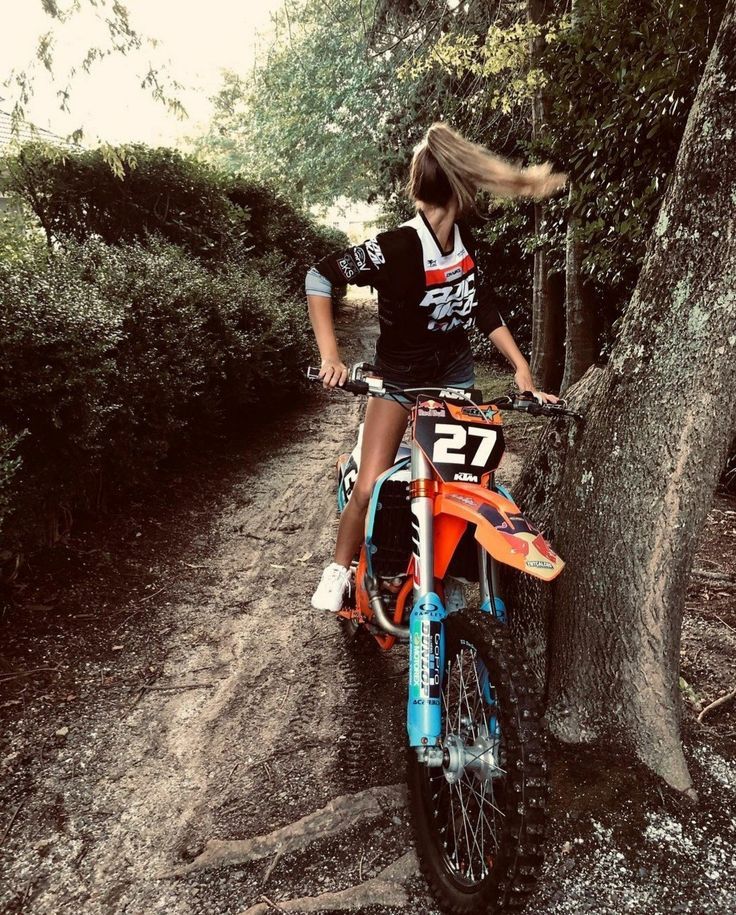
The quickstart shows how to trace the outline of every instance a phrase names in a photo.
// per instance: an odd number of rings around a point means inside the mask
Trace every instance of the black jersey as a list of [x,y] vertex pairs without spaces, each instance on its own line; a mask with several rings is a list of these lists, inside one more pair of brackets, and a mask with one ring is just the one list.
[[485,334],[505,324],[498,310],[496,297],[477,267],[473,237],[466,226],[456,223],[446,251],[442,250],[436,236],[421,210],[416,217],[397,228],[380,233],[374,238],[328,256],[315,265],[316,269],[335,285],[373,286],[377,291],[380,334],[377,345],[377,356],[394,365],[411,364],[418,370],[425,366],[437,370],[469,350],[466,330],[475,325]]

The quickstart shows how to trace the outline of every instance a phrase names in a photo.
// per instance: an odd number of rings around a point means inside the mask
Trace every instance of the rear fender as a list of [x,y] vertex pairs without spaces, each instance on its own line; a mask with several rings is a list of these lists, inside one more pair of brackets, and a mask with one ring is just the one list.
[[443,578],[468,522],[476,526],[475,538],[490,555],[499,562],[544,580],[552,580],[563,570],[564,563],[547,542],[537,528],[528,521],[514,502],[499,493],[480,486],[457,483],[443,483],[436,497],[434,505],[435,523],[435,576]]

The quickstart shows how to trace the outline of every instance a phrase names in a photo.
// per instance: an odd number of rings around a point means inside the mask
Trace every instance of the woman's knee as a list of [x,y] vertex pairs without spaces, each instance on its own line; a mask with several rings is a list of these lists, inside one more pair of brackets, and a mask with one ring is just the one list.
[[362,477],[359,475],[355,483],[349,499],[359,508],[364,511],[367,509],[372,493],[376,478],[372,479],[368,476]]

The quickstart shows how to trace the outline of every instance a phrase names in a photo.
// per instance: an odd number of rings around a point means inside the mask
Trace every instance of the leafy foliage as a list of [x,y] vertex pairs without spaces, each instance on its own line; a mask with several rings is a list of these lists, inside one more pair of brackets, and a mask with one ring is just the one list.
[[246,178],[229,176],[195,159],[168,148],[153,149],[138,144],[116,151],[119,174],[109,166],[109,152],[102,149],[72,152],[33,142],[0,162],[0,186],[35,214],[51,245],[66,244],[69,238],[79,242],[95,238],[110,244],[125,244],[157,236],[177,245],[214,269],[225,263],[248,264],[263,275],[282,276],[289,291],[301,295],[305,270],[332,249],[344,244],[344,237],[318,225],[275,190]]
[[[73,81],[80,72],[89,74],[98,62],[112,55],[122,55],[156,46],[156,41],[146,37],[132,24],[126,5],[120,0],[41,0],[41,7],[50,20],[48,29],[37,38],[34,57],[21,70],[13,70],[2,85],[13,95],[12,120],[16,131],[25,120],[26,110],[40,75],[52,76],[60,110],[69,111]],[[168,76],[164,68],[149,63],[144,71],[139,74],[140,85],[169,110],[181,117],[186,116],[186,111],[177,96],[180,85]],[[68,22],[80,16],[87,18],[91,44],[65,74],[56,73],[56,47],[66,42],[65,28]],[[82,139],[84,132],[81,126],[70,136],[75,143]],[[12,12],[6,18],[12,21]]]
[[[544,152],[563,162],[573,178],[575,190],[574,209],[581,219],[581,235],[586,254],[584,269],[596,284],[623,303],[629,299],[643,260],[645,247],[672,168],[707,54],[724,6],[701,0],[685,5],[674,0],[586,0],[577,5],[575,25],[565,31],[563,44],[549,49],[542,63],[549,75],[550,119],[552,125]],[[558,218],[558,238],[563,226]]]
[[[274,275],[282,276],[288,290],[296,295],[303,295],[305,272],[316,262],[335,250],[346,246],[347,239],[343,232],[316,224],[310,216],[295,207],[271,185],[248,178],[235,176],[226,183],[227,199],[238,208],[243,217],[245,229],[239,249],[238,259],[250,260],[264,276]],[[345,290],[339,290],[334,294],[341,296]]]
[[[484,266],[484,271],[501,303],[500,311],[521,350],[529,352],[531,348],[531,311],[529,307],[532,289],[532,253],[526,242],[533,230],[533,212],[530,204],[520,205],[510,203],[492,211],[489,218],[485,220],[478,219],[475,228],[478,249]],[[504,361],[498,352],[486,337],[478,333],[474,335],[473,346],[476,355],[486,360]]]
[[169,449],[265,397],[275,376],[283,394],[300,387],[312,348],[305,308],[272,278],[267,281],[252,269],[229,265],[213,273],[175,246],[160,241],[112,247],[93,239],[82,244],[71,243],[57,252],[39,252],[14,263],[0,262],[0,429],[0,481],[4,510],[14,512],[5,536],[15,544],[36,542],[43,530],[54,530],[61,507],[66,513],[93,504],[101,490],[115,494],[150,476]]
[[13,493],[12,486],[13,480],[21,464],[21,459],[16,455],[15,451],[23,436],[11,435],[8,429],[0,424],[0,533],[2,533],[3,522],[11,507],[13,500]]
[[30,216],[20,201],[0,201],[0,260],[11,260],[25,256],[33,250],[44,246],[44,239],[42,231],[31,222]]
[[370,199],[375,193],[376,146],[391,92],[391,82],[385,78],[387,63],[369,51],[365,38],[372,0],[337,0],[329,5],[317,0],[305,0],[299,4],[287,3],[273,18],[273,41],[249,80],[228,72],[215,102],[215,113],[208,135],[195,143],[200,154],[231,170],[243,170],[261,180],[270,181],[302,204],[329,203],[343,195],[356,199]]
[[[450,20],[441,37],[403,67],[411,88],[418,72],[441,80],[466,78],[480,81],[488,107],[507,118],[488,122],[480,129],[463,118],[463,106],[454,107],[454,123],[471,138],[513,156],[522,152],[536,159],[551,159],[574,179],[572,206],[580,222],[579,234],[585,254],[583,267],[607,335],[603,348],[611,343],[613,320],[628,301],[638,276],[646,245],[676,154],[708,50],[722,13],[723,0],[714,4],[703,0],[684,5],[674,0],[577,0],[574,16],[555,14],[542,26],[525,21],[523,8],[499,2],[499,18],[483,32],[460,17]],[[559,198],[548,207],[545,234],[535,240],[529,223],[521,243],[527,247],[547,243],[555,270],[564,271],[568,201]],[[529,141],[528,118],[532,97],[543,90],[548,110],[546,130],[536,145]],[[405,5],[404,21],[415,21],[422,3]],[[543,51],[533,62],[528,51],[535,38]],[[508,149],[508,127],[515,128],[516,148]]]
[[217,257],[223,255],[233,236],[237,235],[242,215],[226,198],[224,178],[208,167],[171,149],[151,149],[142,145],[129,146],[119,176],[114,173],[100,149],[70,152],[44,144],[30,143],[4,161],[3,184],[6,190],[24,201],[36,215],[49,240],[57,242],[69,237],[79,241],[96,236],[108,244],[132,242],[155,232],[199,257]]
[[272,378],[284,394],[299,388],[314,348],[302,292],[306,268],[330,251],[348,244],[344,235],[319,226],[272,188],[241,177],[233,177],[173,151],[135,146],[122,151],[120,176],[110,168],[104,151],[65,152],[31,143],[2,162],[2,186],[39,221],[45,232],[19,222],[17,207],[0,239],[0,517],[13,513],[5,528],[5,541],[15,546],[35,544],[44,530],[51,540],[64,532],[58,521],[94,504],[101,492],[116,495],[151,475],[170,449],[268,396],[273,401]]
[[548,23],[545,27],[521,18],[514,18],[506,25],[493,20],[483,37],[475,31],[468,31],[467,22],[463,22],[461,30],[451,30],[442,33],[425,56],[411,59],[399,69],[399,77],[411,76],[436,70],[470,74],[483,80],[487,101],[491,108],[498,109],[507,114],[520,105],[526,105],[535,92],[549,86],[550,76],[543,68],[534,65],[529,54],[530,43],[541,37],[547,46],[554,47],[571,29],[571,18],[566,15]]

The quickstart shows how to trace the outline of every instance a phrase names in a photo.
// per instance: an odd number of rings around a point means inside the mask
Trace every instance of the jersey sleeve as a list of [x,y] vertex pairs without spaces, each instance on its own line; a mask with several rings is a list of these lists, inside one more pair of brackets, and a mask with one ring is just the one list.
[[479,267],[476,260],[476,275],[477,305],[475,325],[484,334],[489,334],[500,327],[506,325],[499,308],[500,300],[493,286],[489,281],[486,273],[482,266]]
[[329,255],[318,262],[313,267],[335,286],[351,285],[380,287],[388,274],[390,254],[393,247],[390,233],[379,233],[376,237]]
[[408,226],[401,226],[378,233],[375,237],[327,256],[314,265],[315,269],[334,285],[343,286],[349,283],[358,286],[372,286],[380,291],[386,289],[395,291],[405,286],[408,277],[412,283],[418,279],[414,274],[418,271],[423,275],[421,256],[421,243],[415,230]]

